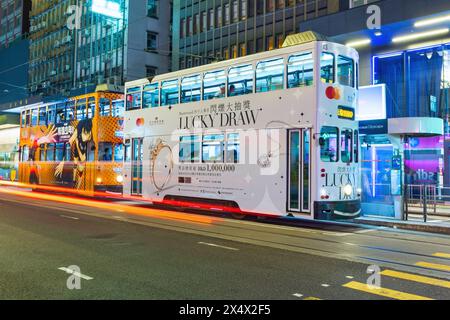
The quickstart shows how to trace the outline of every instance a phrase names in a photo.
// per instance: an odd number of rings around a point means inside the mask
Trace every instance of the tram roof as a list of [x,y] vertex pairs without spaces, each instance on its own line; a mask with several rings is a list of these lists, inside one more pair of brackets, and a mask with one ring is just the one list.
[[[145,78],[128,82],[126,82],[125,87],[129,88],[130,87],[142,85],[144,83],[152,83],[177,78],[181,78],[187,75],[206,72],[211,70],[224,69],[228,68],[232,66],[241,65],[246,63],[250,64],[256,61],[264,60],[276,57],[280,55],[294,53],[303,50],[314,49],[320,43],[329,42],[327,43],[332,43],[328,41],[310,40],[310,41],[303,43],[291,45],[287,45],[281,48],[249,55],[242,57],[216,62],[209,64],[191,68],[158,75],[152,78]],[[333,45],[348,48],[343,45],[334,42]],[[349,48],[350,49],[356,52],[354,48]]]

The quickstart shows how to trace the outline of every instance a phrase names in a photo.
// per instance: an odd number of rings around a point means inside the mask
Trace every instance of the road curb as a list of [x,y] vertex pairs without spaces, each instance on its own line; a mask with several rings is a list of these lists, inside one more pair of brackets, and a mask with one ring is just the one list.
[[450,235],[450,227],[447,227],[435,225],[429,225],[421,224],[409,223],[394,221],[369,220],[368,220],[359,218],[355,222],[362,224],[380,226],[400,229],[416,231],[423,232],[443,234]]

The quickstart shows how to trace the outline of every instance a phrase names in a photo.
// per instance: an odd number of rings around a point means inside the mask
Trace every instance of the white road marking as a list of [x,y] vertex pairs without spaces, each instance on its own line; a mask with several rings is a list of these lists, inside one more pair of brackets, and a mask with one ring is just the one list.
[[298,298],[299,298],[303,297],[303,295],[299,293],[296,293],[292,295]]
[[350,235],[352,233],[348,233],[334,232],[322,232],[323,235],[327,235],[341,237]]
[[328,284],[321,284],[322,287],[330,287],[330,285]]
[[79,218],[65,215],[60,215],[60,217],[74,220],[81,220]]
[[80,273],[79,272],[75,272],[71,269],[64,267],[63,267],[58,268],[58,269],[65,272],[69,274],[72,274],[80,278],[87,280],[92,280],[95,279],[91,277]]
[[237,251],[239,251],[239,249],[230,247],[223,246],[211,243],[199,242],[198,243],[198,244],[214,247],[220,248],[228,250]]
[[372,232],[376,231],[376,229],[368,229],[364,230],[357,231],[354,233],[360,234]]
[[354,279],[354,277],[352,276],[346,276],[347,279]]

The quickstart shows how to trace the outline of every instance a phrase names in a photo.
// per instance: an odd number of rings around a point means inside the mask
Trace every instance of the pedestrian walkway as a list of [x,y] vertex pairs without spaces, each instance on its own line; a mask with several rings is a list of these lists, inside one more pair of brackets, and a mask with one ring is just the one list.
[[[364,294],[368,294],[368,298],[374,297],[377,298],[386,298],[398,300],[423,300],[446,299],[450,299],[450,281],[427,276],[419,275],[411,273],[398,271],[390,269],[386,269],[380,272],[381,285],[378,287],[370,285],[366,283],[355,281],[351,281],[344,284],[341,286],[344,288],[356,291]],[[426,261],[418,261],[414,264],[419,267],[431,270],[438,270],[450,272],[450,253],[436,252],[432,256],[448,259],[448,263],[445,264]],[[419,292],[406,292],[399,290],[405,282],[412,282],[420,285],[418,287]],[[431,292],[430,287],[444,288],[439,297],[430,297]],[[396,281],[388,281],[391,279]],[[384,285],[387,281],[388,285]]]

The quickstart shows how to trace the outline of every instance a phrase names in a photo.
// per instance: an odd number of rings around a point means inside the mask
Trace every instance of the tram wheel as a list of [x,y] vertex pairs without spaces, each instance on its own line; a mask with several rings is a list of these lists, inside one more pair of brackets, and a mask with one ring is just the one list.
[[245,214],[231,213],[230,212],[231,217],[232,217],[237,220],[242,220],[246,218],[246,215]]

